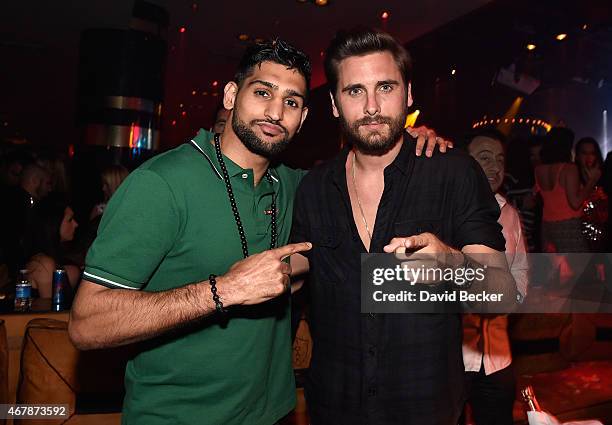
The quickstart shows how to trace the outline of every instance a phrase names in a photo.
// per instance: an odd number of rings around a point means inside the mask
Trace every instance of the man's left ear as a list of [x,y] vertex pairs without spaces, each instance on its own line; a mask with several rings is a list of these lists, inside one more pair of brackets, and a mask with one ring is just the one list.
[[410,107],[412,106],[413,102],[413,100],[411,88],[411,83],[408,83],[407,96],[407,106]]
[[300,124],[296,132],[298,132],[300,131],[305,120],[307,116],[308,112],[308,107],[303,107],[302,110],[301,115],[301,119]]

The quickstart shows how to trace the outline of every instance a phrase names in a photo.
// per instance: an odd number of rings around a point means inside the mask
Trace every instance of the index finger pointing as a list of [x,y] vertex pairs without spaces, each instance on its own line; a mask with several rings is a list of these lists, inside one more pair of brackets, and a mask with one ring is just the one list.
[[273,254],[283,260],[293,254],[310,250],[312,248],[312,244],[309,242],[303,242],[299,243],[288,244],[271,250]]

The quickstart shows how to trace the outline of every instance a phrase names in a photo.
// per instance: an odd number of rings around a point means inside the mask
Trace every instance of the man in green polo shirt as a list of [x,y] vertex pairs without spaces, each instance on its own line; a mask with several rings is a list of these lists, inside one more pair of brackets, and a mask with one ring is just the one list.
[[149,160],[128,177],[106,207],[97,238],[88,253],[84,275],[71,312],[69,328],[71,339],[79,349],[103,348],[141,342],[142,349],[126,366],[123,424],[226,424],[272,425],[295,406],[295,389],[291,361],[289,298],[288,290],[291,268],[285,259],[292,254],[310,249],[310,243],[286,245],[290,229],[294,194],[302,173],[283,166],[270,166],[270,159],[281,152],[306,119],[310,64],[306,55],[280,40],[249,47],[233,80],[224,87],[224,106],[232,112],[221,136],[202,131],[189,143]]

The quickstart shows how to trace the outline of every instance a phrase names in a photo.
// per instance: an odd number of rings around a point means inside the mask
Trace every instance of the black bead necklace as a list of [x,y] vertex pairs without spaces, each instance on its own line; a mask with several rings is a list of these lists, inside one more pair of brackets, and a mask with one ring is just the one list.
[[[221,168],[222,173],[228,196],[240,238],[244,258],[249,256],[248,246],[246,237],[234,195],[230,179],[221,151],[219,134],[215,134],[214,138],[216,155]],[[271,206],[271,230],[270,249],[276,248],[277,234],[277,213],[275,196],[273,195]],[[265,176],[269,183],[274,184],[269,170],[267,170]]]

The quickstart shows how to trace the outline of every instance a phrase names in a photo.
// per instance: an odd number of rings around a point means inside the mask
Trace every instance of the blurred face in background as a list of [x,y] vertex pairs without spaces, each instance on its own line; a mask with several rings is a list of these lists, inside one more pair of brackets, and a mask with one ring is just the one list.
[[225,126],[230,115],[230,111],[224,108],[220,108],[217,113],[214,125],[213,124],[212,131],[214,133],[223,133]]
[[498,140],[488,137],[478,136],[469,144],[468,149],[469,154],[480,164],[489,182],[491,189],[495,194],[499,189],[503,182],[505,170],[505,155],[502,143]]
[[129,174],[128,170],[124,167],[120,165],[113,165],[103,170],[101,174],[102,188],[101,187],[104,197],[104,202],[108,202],[111,197],[128,175]]
[[583,143],[579,148],[576,153],[576,161],[580,168],[592,168],[597,165],[598,161],[596,150],[592,143]]
[[542,145],[534,145],[536,146],[531,146],[529,149],[529,159],[532,166],[532,167],[536,167],[542,163],[541,155]]
[[60,225],[60,238],[61,242],[65,242],[72,241],[74,238],[75,231],[78,226],[78,224],[74,218],[74,212],[70,207],[66,207],[62,221]]

